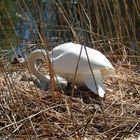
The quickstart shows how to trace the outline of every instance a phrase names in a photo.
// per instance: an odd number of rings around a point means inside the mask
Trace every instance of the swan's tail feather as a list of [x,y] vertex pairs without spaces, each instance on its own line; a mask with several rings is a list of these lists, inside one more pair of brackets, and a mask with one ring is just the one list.
[[[94,78],[93,78],[92,74],[88,75],[87,75],[84,77],[84,81],[87,87],[93,92],[97,94],[99,94],[100,97],[104,97],[105,92],[105,88],[103,84],[103,81],[102,76],[100,70],[95,70],[94,72],[93,70]],[[95,77],[95,81],[94,79]],[[96,81],[96,85],[95,83]]]

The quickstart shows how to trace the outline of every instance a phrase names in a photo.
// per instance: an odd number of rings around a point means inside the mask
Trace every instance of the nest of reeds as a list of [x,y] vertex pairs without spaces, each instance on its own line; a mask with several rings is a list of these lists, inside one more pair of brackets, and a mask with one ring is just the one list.
[[[140,12],[139,0],[131,1],[121,0],[123,1],[110,1],[96,0],[88,1],[84,0],[50,1],[38,1],[40,0],[27,1],[23,0],[19,1],[7,1],[1,0],[1,6],[0,10],[2,14],[0,24],[1,45],[3,48],[2,50],[0,46],[0,139],[59,139],[93,140],[110,139],[128,139],[133,138],[138,139],[140,131],[140,88],[139,43],[140,38],[139,34]],[[106,86],[106,99],[104,100],[95,97],[95,95],[88,90],[76,89],[72,97],[72,90],[61,90],[57,88],[54,90],[51,88],[46,91],[39,89],[34,83],[34,78],[29,72],[25,65],[11,66],[8,60],[2,62],[4,56],[12,57],[5,50],[6,48],[10,48],[16,53],[14,49],[23,44],[26,46],[27,52],[31,49],[29,42],[36,45],[37,49],[41,46],[45,47],[46,50],[54,47],[61,43],[71,41],[81,42],[84,40],[87,46],[95,48],[100,51],[112,60],[111,62],[116,62],[115,68],[116,74],[105,79],[104,83]],[[17,18],[22,22],[17,22],[19,26],[17,29],[15,22]],[[21,37],[19,36],[28,31],[30,33],[25,36]],[[42,74],[47,72],[44,66],[41,70]],[[31,33],[31,39],[26,37],[30,36]],[[27,30],[25,25],[29,26]],[[46,17],[46,13],[48,13],[47,18]],[[137,64],[134,66],[131,64]]]
[[[3,138],[7,137],[7,138],[36,139],[42,139],[44,138],[51,139],[103,139],[107,138],[114,139],[121,139],[131,135],[137,137],[140,131],[140,105],[139,101],[140,95],[140,75],[137,69],[133,68],[133,69],[124,68],[120,66],[115,66],[116,74],[110,77],[105,80],[106,90],[106,100],[97,100],[94,98],[94,94],[89,91],[81,91],[79,95],[79,90],[75,92],[74,96],[69,95],[66,93],[71,93],[72,91],[61,91],[57,89],[54,91],[49,90],[45,91],[41,90],[34,85],[32,81],[23,80],[23,76],[30,76],[28,70],[22,67],[22,71],[20,70],[18,65],[18,70],[9,70],[8,74],[5,73],[3,68],[3,75],[1,72],[0,81],[0,88],[1,92],[0,97],[0,129],[1,137]],[[46,71],[43,68],[42,71]]]

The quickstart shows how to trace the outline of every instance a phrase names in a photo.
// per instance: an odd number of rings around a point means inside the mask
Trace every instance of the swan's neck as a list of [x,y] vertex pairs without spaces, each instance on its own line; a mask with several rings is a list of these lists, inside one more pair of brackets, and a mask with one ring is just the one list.
[[34,64],[32,66],[33,70],[32,68],[33,72],[32,72],[36,77],[37,78],[38,78],[40,82],[49,82],[47,78],[42,74],[38,71],[38,69],[36,65],[36,62],[34,62]]
[[37,60],[41,58],[30,57],[28,62],[30,71],[31,71],[31,73],[35,75],[37,79],[39,79],[40,82],[45,82],[49,83],[50,82],[44,75],[39,72],[37,67],[36,64]]

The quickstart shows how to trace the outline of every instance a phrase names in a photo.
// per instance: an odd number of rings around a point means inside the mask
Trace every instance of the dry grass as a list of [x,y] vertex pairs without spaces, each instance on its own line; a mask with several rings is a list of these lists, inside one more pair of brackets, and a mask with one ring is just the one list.
[[[71,97],[72,90],[60,92],[57,88],[54,93],[51,89],[47,91],[43,91],[36,87],[33,82],[29,80],[31,76],[25,63],[22,65],[20,64],[15,66],[11,65],[9,59],[10,55],[4,50],[0,48],[0,139],[53,139],[64,139],[68,140],[72,139],[81,140],[124,139],[137,138],[140,133],[140,54],[140,43],[139,32],[140,7],[139,0],[131,1],[122,0],[120,1],[114,0],[112,1],[92,0],[88,2],[85,0],[79,0],[77,5],[73,7],[68,2],[55,1],[49,8],[50,14],[57,14],[57,21],[52,23],[42,18],[42,13],[43,8],[39,5],[38,0],[30,1],[29,6],[26,0],[16,0],[16,5],[18,10],[16,14],[19,15],[22,21],[27,23],[29,16],[35,15],[36,17],[35,27],[30,27],[33,36],[36,36],[31,43],[37,42],[38,46],[42,45],[46,49],[50,49],[58,44],[69,41],[83,42],[88,46],[96,49],[104,53],[109,59],[115,67],[116,74],[107,78],[104,82],[106,86],[106,99],[103,101],[98,100],[90,91],[80,90],[76,90],[73,97]],[[4,15],[4,20],[0,20],[0,35],[6,39],[0,42],[2,46],[7,45],[12,49],[19,44],[20,41],[19,36],[15,35],[16,36],[13,40],[10,35],[12,30],[16,35],[16,31],[11,17],[12,13],[9,12],[5,1],[1,0],[2,9],[5,10]],[[53,33],[57,39],[55,41],[49,36],[45,36],[45,33],[49,34]],[[40,72],[47,74],[46,67],[42,67]],[[27,43],[32,40],[23,40]],[[36,29],[36,34],[32,31]]]
[[[106,79],[105,82],[107,89],[106,98],[103,102],[104,110],[107,126],[106,126],[103,118],[103,114],[101,109],[100,102],[95,102],[94,98],[90,92],[81,91],[82,95],[77,97],[73,97],[66,95],[69,91],[65,91],[65,94],[60,93],[57,89],[53,95],[51,91],[43,91],[34,86],[32,82],[22,80],[23,75],[29,76],[28,70],[25,67],[24,71],[12,71],[5,80],[4,75],[1,75],[0,86],[1,93],[0,96],[0,131],[2,137],[14,137],[24,139],[31,139],[36,138],[41,139],[45,138],[52,139],[103,139],[121,139],[126,136],[132,134],[137,136],[140,131],[139,117],[140,119],[140,106],[139,102],[140,94],[140,74],[136,72],[135,73],[136,69],[129,70],[128,68],[124,68],[120,66],[115,66],[116,74],[111,77]],[[77,91],[75,94],[79,92]]]

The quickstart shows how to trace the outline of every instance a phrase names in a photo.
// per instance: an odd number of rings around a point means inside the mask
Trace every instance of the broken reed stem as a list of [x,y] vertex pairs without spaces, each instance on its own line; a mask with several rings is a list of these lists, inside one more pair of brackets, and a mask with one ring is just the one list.
[[91,65],[89,57],[87,51],[85,44],[85,41],[83,45],[84,46],[84,50],[85,50],[88,62],[90,70],[91,70],[92,77],[96,87],[96,90],[100,100],[102,113],[103,113],[103,117],[106,129],[108,128],[105,114],[104,110],[104,106],[101,98],[99,95],[97,84],[95,78]]
[[74,87],[75,89],[74,85],[75,87],[75,82],[78,69],[79,64],[82,51],[83,46],[81,44],[81,48],[79,54],[77,63],[74,76],[73,82],[72,86],[73,84],[72,92],[72,96],[71,94],[72,98],[74,94]]

